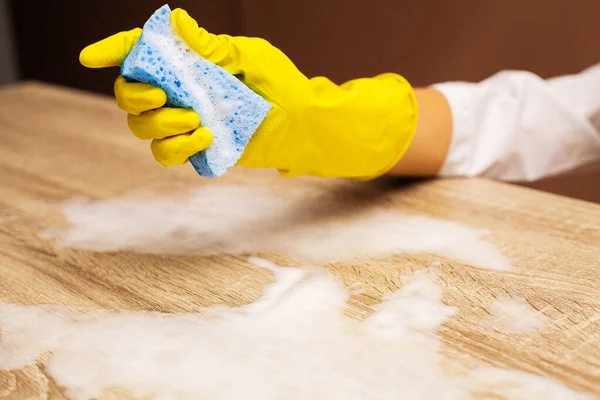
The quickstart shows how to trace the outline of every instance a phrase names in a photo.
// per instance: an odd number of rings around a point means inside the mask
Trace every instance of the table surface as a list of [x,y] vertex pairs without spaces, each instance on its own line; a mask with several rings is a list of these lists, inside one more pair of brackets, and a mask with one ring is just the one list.
[[[388,262],[365,262],[359,266],[364,292],[352,296],[345,311],[351,318],[364,318],[396,282],[394,276],[430,265],[433,259],[443,259],[441,270],[444,303],[460,308],[457,314],[444,323],[439,332],[446,354],[464,362],[510,368],[555,379],[573,389],[600,394],[600,206],[510,185],[478,179],[343,184],[306,178],[288,180],[268,171],[233,170],[219,181],[200,179],[189,166],[165,169],[154,163],[147,144],[132,137],[127,130],[125,118],[109,98],[31,81],[0,89],[0,302],[29,305],[44,304],[84,306],[105,309],[181,312],[221,303],[236,307],[256,300],[263,286],[272,280],[269,271],[252,269],[241,255],[175,256],[146,254],[132,251],[102,252],[65,248],[37,233],[57,220],[61,213],[51,206],[78,195],[101,200],[120,196],[134,189],[166,182],[190,185],[252,184],[284,191],[292,189],[342,190],[334,207],[343,220],[343,212],[366,203],[371,209],[384,205],[410,213],[451,221],[491,232],[487,239],[516,266],[510,271],[476,268],[449,258],[426,254],[399,254],[387,257]],[[494,329],[482,331],[482,316],[490,314],[493,300],[500,295],[523,299],[549,319],[543,330],[526,335],[511,335]],[[10,387],[0,392],[0,398],[67,398],[41,361],[20,370],[0,370],[0,382],[12,382]],[[324,267],[345,283],[349,275],[355,277],[357,265],[348,269],[343,262],[328,262]],[[156,267],[167,259],[172,268],[169,272]],[[334,212],[326,209],[314,213]],[[279,254],[277,260],[288,260]]]

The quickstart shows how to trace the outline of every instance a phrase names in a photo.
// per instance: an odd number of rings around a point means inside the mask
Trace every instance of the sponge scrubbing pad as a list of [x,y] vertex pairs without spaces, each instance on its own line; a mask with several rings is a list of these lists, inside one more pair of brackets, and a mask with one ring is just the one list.
[[168,99],[166,106],[192,109],[200,115],[202,125],[211,130],[214,140],[210,147],[190,157],[190,161],[199,174],[206,177],[219,177],[237,162],[252,136],[271,109],[271,105],[260,96],[251,90],[235,77],[220,67],[203,58],[193,51],[189,51],[186,45],[174,31],[170,22],[171,9],[166,5],[156,11],[143,27],[142,34],[122,65],[121,74],[126,80],[147,83],[157,86],[165,91]]

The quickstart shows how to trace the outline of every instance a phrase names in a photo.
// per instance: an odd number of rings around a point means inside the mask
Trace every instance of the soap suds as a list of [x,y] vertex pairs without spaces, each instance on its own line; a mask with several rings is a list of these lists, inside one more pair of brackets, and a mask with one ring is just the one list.
[[524,300],[516,300],[508,298],[501,298],[494,301],[491,308],[491,315],[486,319],[486,323],[495,329],[499,331],[507,333],[522,334],[537,332],[544,328],[547,322],[547,317],[542,313],[531,306]]
[[33,362],[44,350],[53,352],[47,370],[73,399],[90,399],[109,387],[121,388],[138,397],[151,396],[155,399],[343,399],[469,399],[475,393],[526,399],[588,398],[555,381],[515,371],[496,368],[476,369],[465,375],[457,375],[442,369],[442,343],[436,332],[440,325],[457,310],[441,303],[442,289],[436,284],[436,271],[422,270],[409,277],[402,277],[403,286],[393,294],[387,295],[374,313],[362,322],[344,316],[343,310],[350,292],[328,272],[312,268],[279,267],[266,260],[253,258],[251,263],[274,272],[275,281],[264,288],[263,295],[256,302],[239,308],[211,307],[200,313],[115,312],[57,306],[28,306],[0,303],[0,368],[19,369]]
[[407,253],[431,253],[481,268],[504,270],[511,269],[511,262],[491,244],[485,241],[480,232],[459,224],[423,216],[410,215],[394,210],[363,208],[358,207],[342,215],[336,214],[336,207],[343,199],[328,202],[314,197],[306,198],[301,194],[290,193],[278,196],[258,187],[212,186],[187,190],[183,193],[165,195],[148,191],[136,191],[119,198],[96,201],[77,199],[67,202],[62,209],[69,226],[63,230],[46,231],[43,236],[56,238],[61,246],[106,251],[130,250],[151,253],[190,254],[253,254],[269,252],[290,257],[300,263],[330,262]]

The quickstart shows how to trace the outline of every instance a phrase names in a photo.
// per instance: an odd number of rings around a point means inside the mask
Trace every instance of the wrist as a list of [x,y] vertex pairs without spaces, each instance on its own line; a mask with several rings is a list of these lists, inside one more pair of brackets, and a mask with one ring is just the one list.
[[413,139],[404,156],[400,158],[397,164],[387,172],[388,175],[422,177],[430,177],[438,174],[444,163],[449,149],[452,136],[452,116],[449,105],[443,94],[436,90],[425,88],[419,88],[415,90],[415,95],[419,108],[417,127]]

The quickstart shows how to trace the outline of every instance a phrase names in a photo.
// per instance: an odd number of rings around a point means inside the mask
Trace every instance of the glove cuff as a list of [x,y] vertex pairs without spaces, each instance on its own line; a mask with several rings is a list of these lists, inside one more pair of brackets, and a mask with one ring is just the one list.
[[419,112],[418,105],[414,89],[407,79],[398,74],[392,73],[386,73],[377,76],[373,79],[392,80],[397,83],[397,89],[401,95],[401,100],[394,111],[397,113],[396,122],[391,127],[390,135],[395,135],[397,139],[394,143],[394,147],[396,154],[385,167],[373,174],[368,176],[355,178],[355,180],[365,181],[375,179],[385,174],[395,166],[403,157],[410,146],[416,132]]

